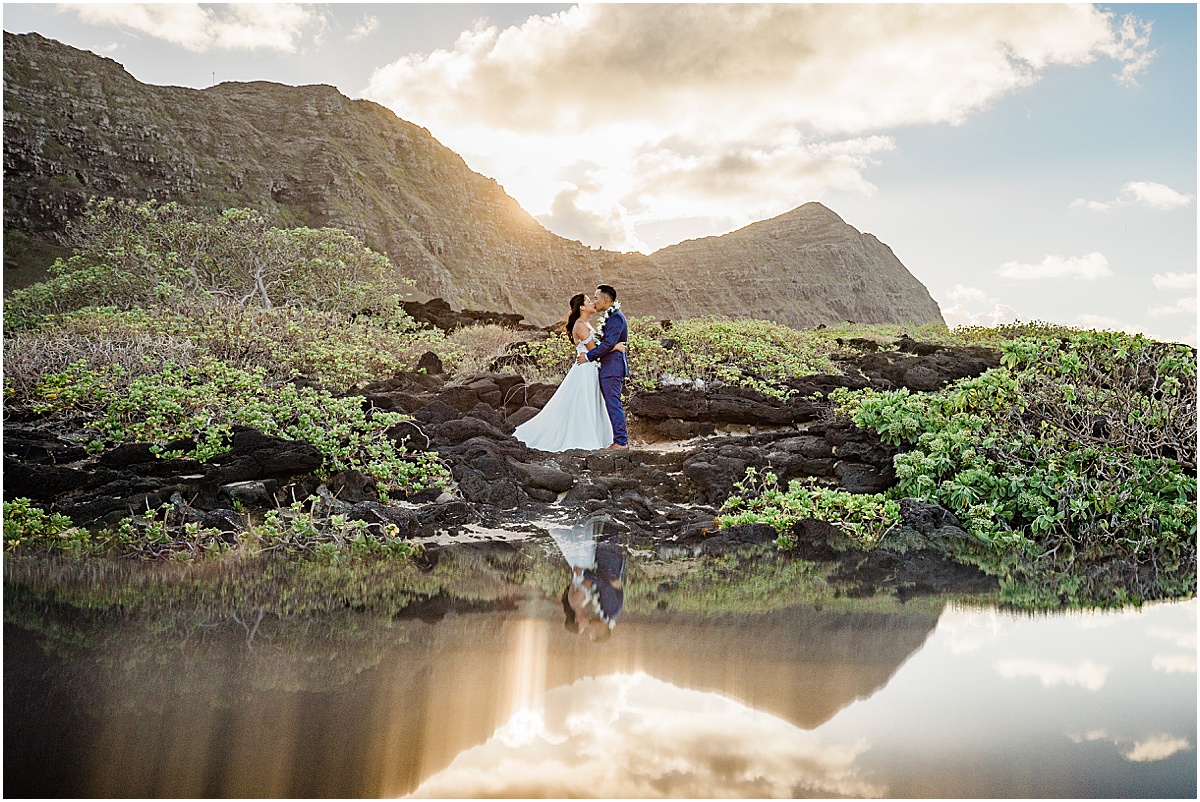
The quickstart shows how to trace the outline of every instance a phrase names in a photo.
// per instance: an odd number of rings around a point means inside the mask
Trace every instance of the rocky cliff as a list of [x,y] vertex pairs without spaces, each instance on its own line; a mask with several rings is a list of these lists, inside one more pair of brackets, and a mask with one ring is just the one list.
[[567,297],[604,281],[622,289],[628,313],[676,319],[709,312],[769,318],[801,327],[852,320],[865,323],[941,322],[937,304],[883,243],[854,229],[817,203],[727,235],[682,243],[649,256],[601,251],[547,232],[493,180],[477,174],[426,131],[370,101],[349,99],[330,86],[293,87],[264,82],[225,83],[202,90],[141,84],[114,61],[32,34],[4,33],[4,209],[6,286],[60,251],[67,226],[92,196],[152,198],[205,208],[249,207],[259,209],[281,225],[337,226],[354,233],[416,281],[416,298],[444,297],[455,306],[512,311],[542,326],[565,316]]

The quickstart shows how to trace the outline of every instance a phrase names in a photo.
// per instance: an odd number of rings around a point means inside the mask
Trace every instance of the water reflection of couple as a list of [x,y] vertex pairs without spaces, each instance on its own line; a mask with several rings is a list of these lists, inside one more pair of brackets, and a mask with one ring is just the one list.
[[591,640],[608,639],[622,609],[624,596],[623,577],[626,564],[626,557],[609,518],[603,515],[596,515],[576,527],[560,529],[552,528],[551,533],[573,572],[561,599],[565,615],[565,626],[570,632],[586,633]]

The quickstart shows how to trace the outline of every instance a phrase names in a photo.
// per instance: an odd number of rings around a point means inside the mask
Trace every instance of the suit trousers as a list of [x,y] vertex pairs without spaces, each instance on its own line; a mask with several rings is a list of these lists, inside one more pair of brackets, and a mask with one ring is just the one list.
[[628,445],[628,438],[626,428],[626,418],[621,399],[625,379],[624,375],[608,376],[601,375],[599,379],[601,391],[612,426],[614,443],[621,445]]

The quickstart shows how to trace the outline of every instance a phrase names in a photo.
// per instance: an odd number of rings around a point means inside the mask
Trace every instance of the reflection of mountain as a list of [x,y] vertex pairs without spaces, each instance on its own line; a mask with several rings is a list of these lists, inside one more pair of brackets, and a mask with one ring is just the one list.
[[[806,730],[819,725],[847,705],[882,688],[908,656],[917,651],[936,625],[936,615],[826,612],[796,608],[755,616],[709,617],[671,613],[622,618],[611,641],[594,645],[563,630],[560,611],[542,600],[511,612],[453,614],[433,623],[371,619],[378,626],[396,627],[393,642],[404,639],[344,686],[328,692],[249,689],[264,666],[249,667],[243,641],[214,639],[204,650],[165,648],[160,660],[129,676],[118,658],[104,682],[103,714],[89,732],[88,794],[104,796],[190,795],[277,796],[370,796],[403,794],[451,763],[461,752],[486,741],[503,723],[551,690],[585,678],[640,671],[678,688],[720,694]],[[266,628],[257,637],[255,648],[288,651]],[[179,696],[169,692],[174,686],[199,689]],[[130,633],[144,649],[145,629]],[[294,665],[297,656],[287,654],[280,665]],[[192,674],[192,681],[179,683],[179,674]]]
[[681,688],[641,673],[588,678],[549,691],[535,708],[518,713],[483,744],[460,753],[447,768],[423,780],[413,797],[536,797],[580,798],[599,794],[619,798],[885,797],[886,787],[875,782],[863,768],[861,757],[874,745],[870,736],[829,737],[822,733],[801,729],[779,718],[745,706],[717,694]]

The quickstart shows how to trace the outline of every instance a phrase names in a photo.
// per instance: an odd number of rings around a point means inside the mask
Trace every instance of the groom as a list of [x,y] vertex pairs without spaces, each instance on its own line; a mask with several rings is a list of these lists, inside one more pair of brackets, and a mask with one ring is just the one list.
[[608,449],[629,449],[626,428],[626,419],[621,400],[624,381],[629,374],[625,353],[613,350],[618,343],[626,342],[628,337],[628,325],[618,306],[614,309],[617,293],[613,287],[605,284],[597,288],[594,299],[597,312],[605,316],[600,343],[585,354],[580,354],[577,361],[580,365],[590,361],[599,361],[599,383],[613,430],[614,443]]

